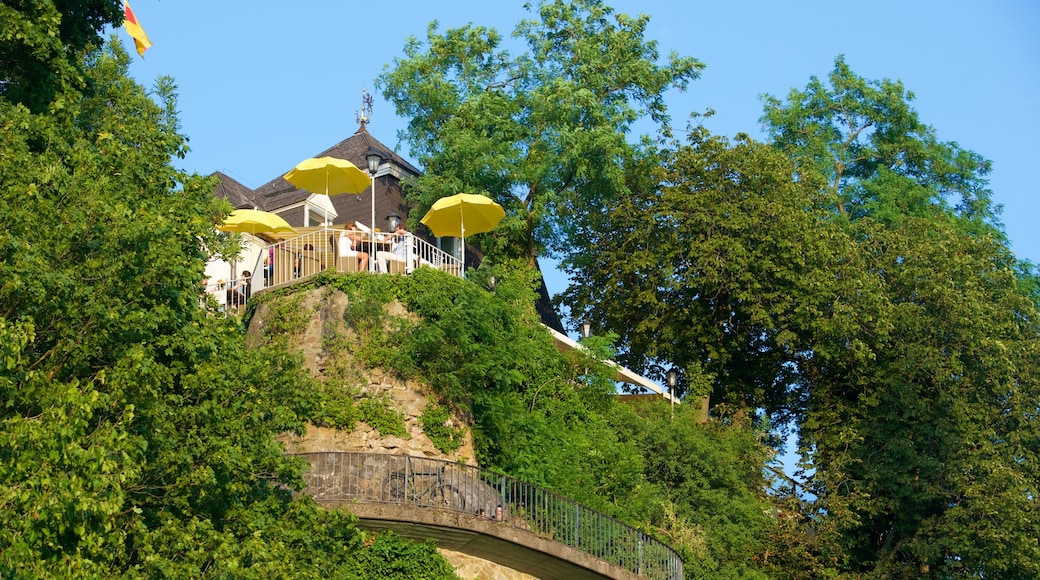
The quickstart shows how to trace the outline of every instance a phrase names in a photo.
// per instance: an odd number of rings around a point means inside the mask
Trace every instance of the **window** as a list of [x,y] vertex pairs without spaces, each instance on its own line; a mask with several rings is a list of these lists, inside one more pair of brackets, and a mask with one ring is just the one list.
[[461,247],[460,239],[455,237],[440,237],[438,240],[438,245],[441,250],[458,259],[463,258],[460,251]]
[[306,226],[320,226],[330,219],[327,213],[319,208],[309,207],[306,216]]

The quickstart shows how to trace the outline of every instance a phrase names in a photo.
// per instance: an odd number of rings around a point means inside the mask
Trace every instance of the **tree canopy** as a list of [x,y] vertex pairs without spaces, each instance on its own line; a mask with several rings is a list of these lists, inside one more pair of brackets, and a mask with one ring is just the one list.
[[564,262],[575,283],[563,296],[563,303],[619,336],[626,360],[636,367],[667,360],[684,368],[688,387],[709,384],[716,417],[756,416],[776,428],[796,425],[806,469],[786,508],[803,516],[802,540],[781,540],[808,551],[823,569],[872,576],[970,576],[1031,577],[1038,573],[1036,535],[1039,474],[1037,470],[1038,314],[1032,295],[1022,284],[1020,265],[1009,249],[984,179],[990,164],[976,154],[937,140],[908,104],[912,97],[897,82],[864,82],[839,57],[829,87],[814,78],[805,92],[793,91],[786,103],[767,96],[765,121],[775,141],[763,145],[739,135],[735,144],[695,129],[689,143],[666,150],[659,173],[632,185],[633,197],[608,207],[591,221],[581,253]]
[[[301,463],[284,455],[274,436],[302,430],[321,402],[296,358],[283,349],[247,349],[238,321],[210,316],[200,305],[204,265],[211,252],[226,245],[213,226],[231,209],[212,196],[213,182],[175,170],[170,161],[185,152],[185,138],[178,134],[173,81],[160,78],[151,94],[127,77],[129,58],[117,40],[103,50],[86,37],[112,17],[105,11],[118,3],[26,3],[0,6],[5,21],[18,23],[19,46],[4,44],[4,51],[42,45],[50,49],[0,61],[0,255],[0,577],[264,577],[451,578],[454,572],[429,546],[414,546],[394,536],[367,539],[346,513],[320,510],[309,498],[293,498],[302,485]],[[83,81],[36,85],[26,75],[25,63],[43,54],[48,67],[33,74],[75,77]],[[395,561],[407,553],[411,567]],[[81,13],[96,10],[98,21]]]
[[668,132],[669,120],[663,94],[670,88],[685,89],[704,66],[694,59],[673,54],[662,64],[657,43],[644,38],[649,17],[618,14],[599,0],[559,1],[539,2],[533,19],[520,22],[512,36],[527,52],[512,53],[497,30],[471,25],[440,33],[436,22],[431,23],[424,43],[413,37],[405,47],[405,55],[380,77],[378,85],[400,115],[409,119],[408,131],[402,134],[425,172],[408,191],[414,214],[421,216],[437,198],[461,192],[486,194],[505,207],[507,216],[494,235],[478,238],[482,248],[493,260],[519,256],[531,262],[546,251],[565,245],[574,216],[582,216],[587,209],[625,195],[626,185],[621,163],[638,152],[626,137],[638,120],[646,119]]

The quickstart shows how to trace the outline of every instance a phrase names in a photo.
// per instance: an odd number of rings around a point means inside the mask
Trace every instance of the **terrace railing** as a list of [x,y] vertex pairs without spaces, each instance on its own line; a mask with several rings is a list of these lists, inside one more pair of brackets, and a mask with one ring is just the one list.
[[[360,262],[357,256],[342,255],[340,249],[342,229],[322,228],[262,248],[252,270],[254,290],[280,286],[328,270],[355,272],[360,271]],[[461,277],[461,261],[426,241],[411,234],[372,234],[368,232],[351,232],[363,238],[361,250],[369,254],[369,271],[388,273],[410,273],[419,267],[434,267]],[[394,250],[403,244],[404,251],[399,254]]]
[[241,277],[229,280],[207,281],[204,294],[200,297],[200,307],[209,308],[214,312],[224,314],[236,314],[241,312],[252,293],[255,283],[252,277]]
[[[322,228],[262,248],[250,271],[251,276],[226,280],[207,280],[205,291],[213,298],[209,306],[220,312],[234,313],[242,310],[249,297],[255,292],[288,284],[328,270],[347,272],[361,272],[361,264],[358,256],[340,255],[341,229]],[[394,274],[408,274],[421,267],[433,267],[461,277],[461,261],[426,241],[410,234],[373,234],[366,232],[354,232],[363,236],[363,251],[370,252],[370,271]],[[405,242],[403,256],[393,252],[400,242]],[[200,300],[202,306],[206,306],[206,300]]]
[[552,492],[519,480],[483,469],[448,461],[400,455],[354,452],[316,452],[295,454],[307,460],[311,468],[305,475],[307,493],[319,501],[338,501],[384,503],[454,511],[488,519],[561,543],[647,578],[667,580],[677,580],[683,578],[683,562],[671,547],[613,518]]

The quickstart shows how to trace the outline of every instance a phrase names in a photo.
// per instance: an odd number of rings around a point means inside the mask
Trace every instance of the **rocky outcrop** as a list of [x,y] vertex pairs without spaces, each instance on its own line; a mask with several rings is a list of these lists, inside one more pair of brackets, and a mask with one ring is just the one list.
[[[359,333],[347,323],[351,299],[344,293],[327,287],[300,291],[258,305],[249,323],[248,340],[253,345],[262,344],[271,333],[288,338],[287,342],[302,353],[305,368],[328,388],[344,388],[360,396],[385,397],[404,418],[405,436],[384,435],[369,425],[360,422],[350,432],[311,425],[303,436],[284,435],[282,439],[288,453],[307,453],[329,451],[387,453],[448,460],[476,466],[475,454],[469,425],[457,418],[450,419],[452,427],[465,429],[460,450],[450,455],[441,452],[423,432],[420,418],[433,397],[426,385],[403,378],[391,370],[366,367],[356,356]],[[618,567],[619,574],[604,573],[597,568],[607,565],[587,555],[547,539],[471,514],[379,503],[338,502],[316,497],[327,508],[345,508],[357,514],[370,530],[393,529],[404,537],[418,529],[436,529],[439,550],[460,577],[484,580],[529,580],[539,578],[519,570],[539,570],[540,577],[611,578],[634,577]],[[386,522],[386,517],[371,512],[409,510],[409,514],[449,520],[465,519],[469,526],[439,520],[426,528],[413,522],[404,524],[404,529],[398,530]],[[468,554],[450,540],[468,535],[483,539],[471,543]],[[392,304],[385,309],[390,318],[411,316],[400,304]],[[309,484],[308,489],[321,497],[320,485]],[[527,543],[517,540],[516,535],[530,536]],[[538,544],[540,551],[527,548],[526,543]],[[474,549],[476,545],[491,545],[494,549]],[[569,559],[556,553],[578,555]]]
[[484,559],[469,555],[463,552],[439,548],[440,552],[453,567],[457,575],[461,578],[467,579],[471,578],[479,580],[537,580],[537,577],[526,574]]
[[[265,328],[274,325],[291,336],[289,342],[301,351],[304,366],[316,379],[330,385],[353,389],[359,394],[389,397],[395,409],[404,416],[405,436],[384,435],[365,423],[359,423],[350,432],[310,425],[303,437],[287,435],[283,438],[288,453],[323,451],[357,451],[394,453],[464,462],[471,465],[476,464],[471,434],[467,425],[458,419],[451,419],[453,427],[465,429],[462,446],[452,455],[442,453],[422,431],[420,420],[424,408],[431,403],[431,394],[425,385],[404,379],[387,370],[366,368],[356,357],[352,345],[357,345],[358,335],[347,323],[345,315],[350,304],[349,297],[343,292],[326,288],[317,288],[259,305],[249,323],[248,339],[251,344],[260,344],[264,340]],[[387,314],[392,317],[406,317],[410,314],[398,303],[387,306]],[[284,301],[291,301],[295,321],[287,323]]]

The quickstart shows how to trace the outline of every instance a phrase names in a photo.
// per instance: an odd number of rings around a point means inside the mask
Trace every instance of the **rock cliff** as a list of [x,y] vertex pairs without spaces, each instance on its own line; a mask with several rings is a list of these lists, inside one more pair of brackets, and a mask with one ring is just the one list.
[[[404,416],[405,436],[385,435],[366,423],[359,423],[350,432],[309,424],[306,434],[301,437],[286,435],[283,440],[289,453],[321,451],[348,451],[381,452],[460,461],[472,465],[476,464],[469,426],[455,418],[450,419],[452,427],[465,429],[462,446],[451,455],[440,452],[422,430],[420,419],[423,411],[434,399],[426,386],[400,377],[390,370],[368,368],[357,358],[353,346],[358,344],[358,333],[348,324],[346,314],[351,301],[345,293],[327,288],[317,288],[259,304],[249,323],[248,339],[253,345],[265,341],[265,327],[279,324],[279,331],[289,333],[288,343],[299,349],[306,369],[328,388],[348,389],[358,398],[363,396],[388,397],[394,409]],[[286,306],[285,301],[292,301],[291,306],[299,316],[289,329],[282,319],[275,320]],[[410,314],[400,304],[392,304],[386,308],[389,317],[406,317]]]

